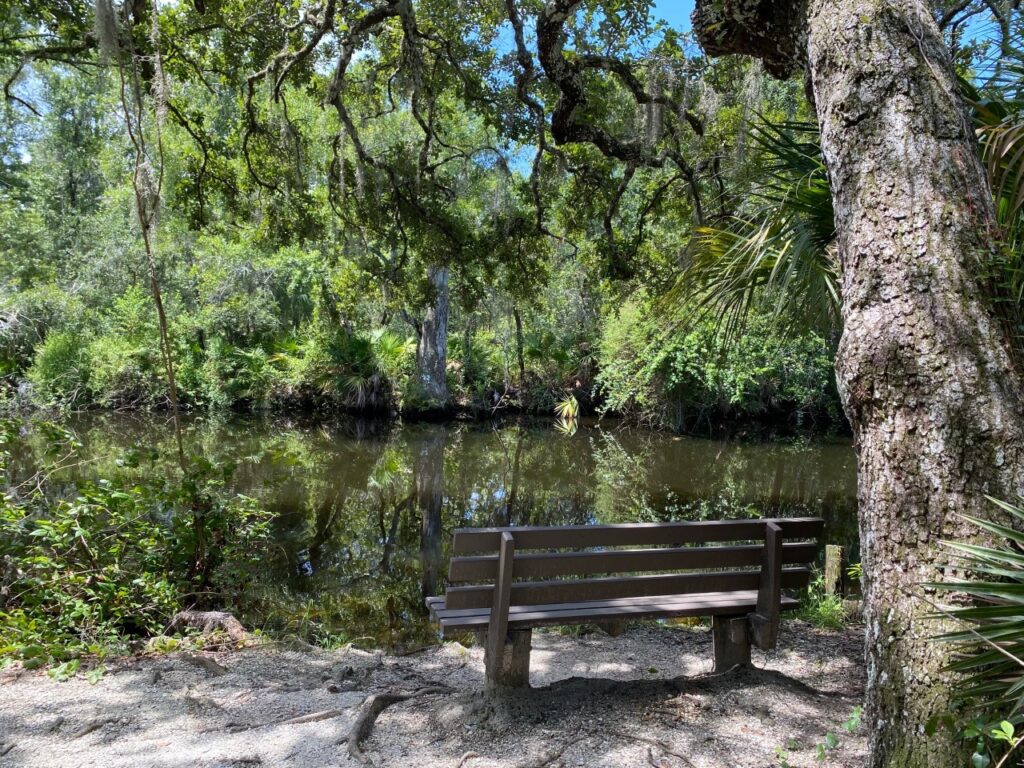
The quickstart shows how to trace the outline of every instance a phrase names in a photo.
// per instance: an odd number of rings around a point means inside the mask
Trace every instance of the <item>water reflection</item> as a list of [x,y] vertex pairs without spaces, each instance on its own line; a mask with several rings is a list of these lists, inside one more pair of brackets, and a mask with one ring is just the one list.
[[[433,636],[423,617],[422,596],[442,591],[452,529],[463,526],[572,524],[817,514],[827,519],[827,539],[856,551],[855,456],[847,441],[802,441],[748,443],[688,438],[584,422],[573,435],[556,432],[549,422],[500,426],[473,424],[397,426],[381,422],[254,418],[189,420],[186,437],[190,451],[238,465],[233,479],[239,491],[258,497],[277,514],[265,575],[237,609],[253,624],[298,632],[317,642],[339,642],[362,638],[389,645],[420,643]],[[71,488],[78,477],[117,472],[116,459],[127,449],[173,457],[169,427],[161,416],[91,414],[73,423],[89,463],[68,469],[59,479]],[[24,472],[35,462],[32,455],[14,457]],[[162,458],[147,471],[174,471]]]

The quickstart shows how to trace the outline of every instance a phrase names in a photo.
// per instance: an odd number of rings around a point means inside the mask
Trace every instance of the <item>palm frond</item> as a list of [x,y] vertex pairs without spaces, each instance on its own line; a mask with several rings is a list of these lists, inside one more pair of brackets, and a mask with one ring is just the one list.
[[766,157],[766,176],[752,196],[750,209],[721,226],[698,228],[691,243],[692,259],[664,300],[667,306],[676,310],[675,314],[713,313],[727,337],[738,331],[749,312],[757,305],[771,310],[784,325],[805,325],[829,331],[839,326],[840,293],[833,244],[836,236],[831,191],[817,139],[817,127],[806,123],[763,123],[751,129],[751,135]]
[[[936,640],[955,644],[957,653],[949,669],[965,675],[964,685],[958,687],[957,695],[964,703],[977,707],[990,716],[1009,719],[1024,714],[1024,555],[1021,550],[1024,533],[1010,526],[974,517],[963,516],[980,530],[994,536],[999,543],[990,546],[960,542],[944,542],[958,557],[957,567],[969,570],[978,580],[933,583],[924,586],[941,592],[952,593],[970,600],[969,606],[950,608],[945,614],[961,622],[961,628],[938,635]],[[1024,523],[1024,508],[1001,500],[989,499],[1013,520]]]

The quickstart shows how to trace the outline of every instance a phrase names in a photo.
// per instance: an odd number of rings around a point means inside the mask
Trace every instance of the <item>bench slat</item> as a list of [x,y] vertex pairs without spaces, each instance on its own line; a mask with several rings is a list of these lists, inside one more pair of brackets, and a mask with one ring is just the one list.
[[[691,616],[738,615],[750,612],[757,604],[757,590],[741,592],[702,593],[682,596],[663,596],[659,598],[633,598],[620,600],[562,604],[551,606],[515,606],[510,611],[508,625],[510,629],[523,629],[536,626],[583,623],[606,620],[625,619],[629,620]],[[458,631],[486,630],[489,619],[489,612],[477,610],[454,612],[438,609],[436,613],[443,632],[447,634]],[[799,606],[798,601],[784,596],[781,600],[781,610],[791,610]]]
[[824,528],[824,519],[808,517],[804,518],[784,518],[687,522],[649,523],[544,527],[462,528],[454,530],[453,554],[460,555],[482,552],[497,552],[501,534],[507,531],[513,534],[517,550],[531,549],[584,548],[612,546],[644,546],[752,540],[764,538],[765,523],[770,521],[780,525],[784,539],[814,539],[820,537]]
[[[704,573],[669,574],[514,583],[512,587],[511,605],[544,604],[665,595],[682,595],[703,592],[757,590],[761,573],[757,570]],[[449,586],[446,597],[428,598],[428,606],[434,602],[451,609],[490,608],[494,593],[493,586]],[[788,589],[804,589],[810,581],[810,568],[800,567],[783,569],[782,587]]]
[[[752,566],[761,564],[763,544],[750,545],[623,550],[613,551],[516,554],[515,559],[515,574],[517,578],[544,578],[558,576],[582,576],[586,575]],[[454,583],[494,580],[498,573],[498,556],[489,555],[453,558],[450,563],[449,582]],[[788,543],[783,546],[782,563],[790,565],[813,562],[817,554],[817,544]]]

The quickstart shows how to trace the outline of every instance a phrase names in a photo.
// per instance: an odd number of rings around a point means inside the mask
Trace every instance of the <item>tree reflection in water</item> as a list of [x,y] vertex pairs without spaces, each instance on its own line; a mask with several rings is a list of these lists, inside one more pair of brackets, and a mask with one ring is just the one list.
[[[827,518],[827,542],[843,544],[856,557],[855,455],[848,441],[796,440],[752,442],[698,439],[624,428],[618,424],[582,424],[574,435],[556,432],[549,421],[507,424],[400,425],[371,421],[341,420],[328,422],[253,417],[224,420],[196,417],[186,425],[189,451],[238,465],[233,479],[239,491],[257,497],[278,515],[263,577],[233,606],[250,625],[297,632],[311,642],[331,644],[353,641],[394,647],[428,643],[434,636],[422,609],[422,596],[442,592],[452,529],[463,526],[574,524],[814,514]],[[85,473],[105,476],[126,471],[115,462],[127,450],[155,452],[160,458],[138,471],[161,471],[161,463],[173,457],[172,436],[160,415],[87,414],[73,424],[91,461],[57,478],[68,489]],[[11,466],[27,473],[39,457],[15,456]]]

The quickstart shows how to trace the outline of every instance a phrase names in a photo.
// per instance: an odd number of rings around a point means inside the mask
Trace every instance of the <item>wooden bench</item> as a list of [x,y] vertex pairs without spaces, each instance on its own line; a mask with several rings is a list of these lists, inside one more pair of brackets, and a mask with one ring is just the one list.
[[825,522],[820,517],[551,527],[467,528],[455,530],[446,595],[427,598],[428,609],[445,637],[469,631],[485,635],[485,663],[488,688],[528,686],[531,628],[544,625],[607,624],[631,620],[711,615],[716,671],[750,663],[750,642],[765,650],[775,647],[781,611],[797,608],[798,601],[783,595],[781,590],[806,588]]

